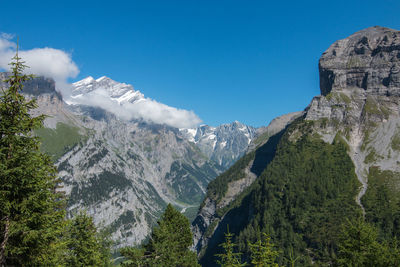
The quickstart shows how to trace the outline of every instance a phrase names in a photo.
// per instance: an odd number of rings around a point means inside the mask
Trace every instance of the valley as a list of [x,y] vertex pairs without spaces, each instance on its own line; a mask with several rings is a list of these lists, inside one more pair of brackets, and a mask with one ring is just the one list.
[[[202,266],[218,266],[215,255],[223,255],[225,247],[221,247],[227,237],[231,238],[240,254],[239,261],[252,261],[254,245],[266,235],[280,251],[274,257],[282,267],[295,257],[299,266],[335,266],[343,261],[343,234],[345,225],[366,223],[375,228],[374,237],[381,244],[397,252],[396,241],[400,236],[400,59],[400,31],[376,26],[362,30],[332,44],[322,55],[319,62],[320,95],[315,96],[304,110],[280,116],[272,120],[269,125],[257,128],[237,122],[215,126],[203,124],[194,112],[171,107],[146,97],[131,85],[115,81],[105,76],[96,79],[90,76],[69,86],[70,94],[63,96],[54,79],[40,76],[26,82],[22,94],[29,99],[36,98],[38,107],[30,113],[34,116],[46,114],[43,128],[35,129],[34,135],[41,139],[41,150],[49,155],[57,169],[57,177],[61,182],[58,192],[65,193],[67,218],[83,218],[82,211],[88,214],[96,227],[109,233],[116,253],[144,259],[155,244],[153,238],[164,235],[160,229],[171,227],[169,219],[185,226],[190,222],[193,239],[192,251],[187,254],[191,262],[196,261],[195,251]],[[185,229],[185,251],[190,243],[190,230]],[[1,72],[0,81],[9,78],[11,73]],[[0,87],[7,88],[8,84],[0,82]]]

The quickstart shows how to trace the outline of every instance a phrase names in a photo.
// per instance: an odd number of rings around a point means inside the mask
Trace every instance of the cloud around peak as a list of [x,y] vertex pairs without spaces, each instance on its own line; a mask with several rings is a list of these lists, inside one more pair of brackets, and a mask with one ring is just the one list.
[[[125,103],[121,104],[111,100],[104,92],[98,91],[79,100],[80,104],[101,107],[106,110],[111,112],[122,119],[128,120],[135,119],[142,119],[147,122],[167,125],[179,128],[189,128],[194,127],[201,122],[200,118],[192,111],[185,110],[171,107],[148,98],[136,103]],[[46,47],[42,48],[37,48],[26,50],[19,50],[19,55],[29,68],[24,69],[26,73],[55,79],[57,89],[63,96],[65,100],[70,99],[73,87],[67,80],[71,78],[76,78],[79,73],[79,69],[73,60],[71,54],[59,49]],[[13,41],[14,35],[5,33],[0,33],[0,70],[10,71],[10,66],[9,64],[15,55],[17,44]]]
[[140,99],[136,100],[132,102],[128,101],[118,101],[114,98],[111,97],[110,92],[105,88],[100,87],[87,93],[76,96],[70,99],[70,104],[78,104],[99,107],[112,113],[122,119],[127,121],[136,119],[145,121],[149,123],[163,124],[177,128],[191,128],[195,127],[203,121],[192,111],[177,108],[166,105],[149,98],[145,98],[139,91],[135,91],[141,95]]
[[[67,81],[70,78],[75,78],[79,73],[79,69],[72,59],[71,54],[68,53],[62,50],[46,47],[44,48],[36,48],[28,50],[19,50],[19,55],[28,67],[24,70],[28,74],[34,74],[40,76],[51,77],[56,81],[57,87],[63,94],[68,94],[69,88]],[[16,52],[16,43],[12,41],[13,35],[5,33],[0,33],[0,69],[8,71],[10,70],[10,63]]]

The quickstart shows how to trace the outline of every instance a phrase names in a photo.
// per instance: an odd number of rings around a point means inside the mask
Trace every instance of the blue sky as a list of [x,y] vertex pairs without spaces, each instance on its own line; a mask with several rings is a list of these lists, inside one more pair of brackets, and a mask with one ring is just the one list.
[[389,0],[371,1],[239,1],[232,0],[169,1],[3,1],[1,5],[0,32],[19,35],[22,50],[49,47],[62,50],[70,54],[80,72],[71,82],[90,76],[97,78],[105,75],[117,81],[131,84],[146,96],[171,106],[194,111],[206,124],[217,125],[237,120],[253,126],[265,125],[276,116],[304,109],[315,95],[319,95],[318,60],[322,53],[335,41],[367,27],[378,25],[400,30],[400,1]]

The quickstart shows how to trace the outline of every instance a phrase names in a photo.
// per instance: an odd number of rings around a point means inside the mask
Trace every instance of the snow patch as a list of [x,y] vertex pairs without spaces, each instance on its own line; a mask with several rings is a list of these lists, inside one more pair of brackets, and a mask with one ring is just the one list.
[[216,139],[216,135],[215,134],[211,134],[207,136],[207,139],[214,140]]
[[227,144],[227,141],[224,141],[220,143],[220,145],[221,149],[225,148]]

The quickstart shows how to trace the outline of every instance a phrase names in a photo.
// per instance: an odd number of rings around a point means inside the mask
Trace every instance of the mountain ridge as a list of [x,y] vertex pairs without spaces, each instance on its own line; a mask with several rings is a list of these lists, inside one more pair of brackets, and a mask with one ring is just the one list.
[[[283,251],[286,258],[291,252],[301,256],[301,264],[308,266],[313,264],[328,264],[334,260],[337,243],[336,234],[339,226],[347,216],[363,216],[384,230],[384,225],[394,225],[398,220],[397,209],[391,209],[386,217],[379,212],[379,207],[371,204],[373,200],[385,205],[377,197],[377,184],[383,189],[380,194],[398,187],[400,183],[400,156],[397,144],[400,126],[399,70],[400,48],[400,31],[376,26],[358,32],[342,40],[337,41],[324,52],[319,62],[321,95],[315,97],[297,120],[290,122],[287,128],[272,136],[265,136],[261,146],[257,146],[232,166],[231,170],[221,175],[209,184],[207,196],[193,224],[194,243],[204,265],[214,266],[213,254],[218,253],[218,243],[222,242],[227,223],[231,232],[236,234],[240,249],[247,256],[246,242],[254,240],[261,231],[266,231]],[[250,183],[226,205],[224,201],[229,195],[230,183],[251,178],[251,170],[257,170],[260,175]],[[342,197],[330,184],[338,182],[338,186],[351,185]],[[389,232],[382,232],[382,236],[400,236],[397,227],[391,227]],[[321,174],[328,163],[333,165],[329,166],[332,170],[322,177],[312,171],[316,167]],[[392,187],[382,182],[382,173],[386,173]],[[324,231],[331,234],[326,236],[308,232],[311,227],[315,232]],[[346,166],[347,173],[343,176],[332,177],[331,174],[343,175],[340,166]],[[314,193],[318,197],[323,191],[326,197],[319,200],[313,199]],[[299,199],[312,202],[298,206]],[[344,213],[339,217],[335,216],[334,210]],[[327,223],[319,220],[320,216],[326,216]],[[327,162],[318,154],[323,150]],[[297,191],[295,196],[291,192],[300,188],[305,191]],[[308,187],[307,182],[314,183],[316,187]],[[293,163],[304,166],[300,170]],[[305,179],[301,184],[297,183],[298,179]],[[336,209],[342,204],[342,212]],[[311,204],[314,210],[306,210]],[[299,161],[299,157],[303,157],[306,161]],[[259,163],[255,165],[258,154]],[[391,201],[398,203],[393,197]],[[302,224],[305,219],[308,223]]]
[[[208,183],[225,169],[202,152],[198,145],[186,139],[179,129],[165,124],[155,124],[140,120],[122,120],[115,114],[97,106],[76,104],[68,105],[56,90],[56,85],[52,79],[38,77],[25,84],[24,93],[28,97],[35,97],[39,106],[32,115],[46,114],[51,116],[44,121],[45,127],[35,133],[43,139],[42,149],[52,156],[56,164],[68,198],[68,213],[70,217],[80,209],[84,209],[93,217],[95,224],[110,231],[114,240],[118,240],[117,246],[138,245],[147,237],[153,225],[169,202],[190,217],[194,213],[201,201]],[[89,78],[77,85],[76,96],[83,92],[89,93],[97,88],[105,87],[104,83],[111,89],[115,89],[113,96],[118,97],[132,90],[132,86],[119,83],[105,77],[96,80]],[[247,147],[247,138],[244,146],[232,157],[231,161],[240,156]],[[244,138],[245,134],[239,131],[233,141],[237,138]],[[0,79],[5,80],[7,73],[0,73]]]

